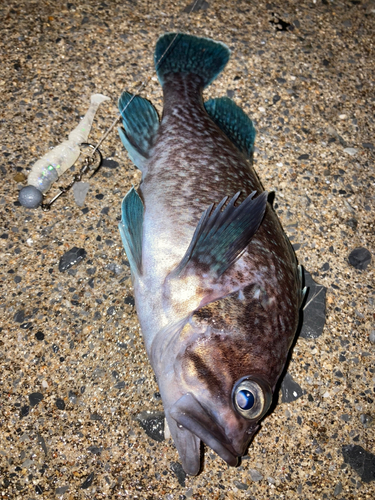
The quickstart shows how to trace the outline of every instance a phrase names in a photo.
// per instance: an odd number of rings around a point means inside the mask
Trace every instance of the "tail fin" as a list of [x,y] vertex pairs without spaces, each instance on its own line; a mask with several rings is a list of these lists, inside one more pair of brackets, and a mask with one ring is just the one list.
[[161,84],[163,85],[165,76],[170,73],[186,73],[199,74],[203,79],[205,88],[221,73],[228,61],[230,56],[230,50],[225,44],[208,39],[185,34],[168,33],[161,36],[157,42],[154,57],[158,77]]

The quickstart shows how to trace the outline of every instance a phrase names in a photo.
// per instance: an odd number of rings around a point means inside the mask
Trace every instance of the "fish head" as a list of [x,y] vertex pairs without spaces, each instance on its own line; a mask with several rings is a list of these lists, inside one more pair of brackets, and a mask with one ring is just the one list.
[[[260,394],[261,387],[253,378],[240,381],[246,389],[242,389],[240,383],[233,391],[233,401],[203,401],[202,396],[194,394],[194,391],[184,393],[168,411],[169,416],[173,421],[175,433],[171,432],[186,472],[194,475],[198,473],[200,468],[200,456],[198,444],[202,441],[219,455],[229,466],[237,466],[238,458],[244,455],[249,444],[259,427],[258,421],[267,410],[269,406],[260,407],[264,402],[264,393]],[[242,414],[237,414],[234,408],[241,410]],[[257,413],[251,411],[251,404]],[[245,395],[237,396],[242,391]]]
[[191,475],[198,474],[200,467],[200,441],[204,442],[231,466],[237,466],[238,458],[244,455],[251,440],[259,428],[259,422],[269,410],[272,400],[274,388],[285,361],[288,345],[285,350],[285,356],[278,357],[280,346],[276,345],[273,354],[276,358],[271,363],[269,357],[273,353],[269,345],[262,344],[262,332],[252,337],[244,329],[246,324],[241,321],[237,297],[229,297],[208,305],[195,312],[174,337],[174,341],[163,347],[162,376],[157,377],[169,427],[185,471]]

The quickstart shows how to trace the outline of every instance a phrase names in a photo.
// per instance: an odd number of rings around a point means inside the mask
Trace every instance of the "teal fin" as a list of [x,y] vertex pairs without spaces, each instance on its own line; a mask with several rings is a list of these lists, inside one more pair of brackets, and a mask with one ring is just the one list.
[[240,107],[235,104],[232,100],[226,97],[211,99],[204,104],[206,110],[210,117],[245,156],[252,157],[256,131],[252,121]]
[[233,206],[240,195],[240,191],[233,197],[223,211],[221,210],[228,198],[225,196],[210,216],[213,204],[204,212],[198,224],[189,247],[179,266],[173,272],[174,276],[192,272],[197,273],[198,268],[200,274],[207,273],[217,278],[221,276],[237,259],[245,249],[261,224],[265,212],[267,201],[267,192],[262,193],[255,199],[255,190],[237,207]]
[[159,124],[159,118],[156,110],[152,104],[147,100],[139,96],[134,96],[126,91],[122,93],[119,99],[118,105],[122,119],[123,128],[118,129],[120,137],[131,159],[138,168],[142,170],[149,156],[149,152],[152,146],[154,138],[158,130]]
[[159,38],[156,45],[154,57],[155,65],[159,80],[162,86],[166,75],[170,73],[182,73],[199,74],[203,79],[203,84],[205,88],[221,73],[228,61],[230,56],[230,51],[225,44],[208,39],[180,33],[166,33]]
[[125,196],[122,202],[122,214],[121,221],[119,224],[119,229],[122,240],[130,265],[133,275],[140,275],[142,272],[142,242],[143,220],[143,215],[144,209],[142,201],[135,189],[133,187]]

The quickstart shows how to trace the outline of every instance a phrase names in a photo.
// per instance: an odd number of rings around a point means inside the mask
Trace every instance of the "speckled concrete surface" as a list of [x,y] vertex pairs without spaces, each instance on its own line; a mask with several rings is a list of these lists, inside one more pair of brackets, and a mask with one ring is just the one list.
[[[14,499],[59,498],[221,499],[334,498],[345,500],[375,498],[375,466],[370,454],[375,454],[375,379],[374,260],[361,272],[347,263],[350,251],[363,246],[374,254],[375,127],[374,122],[374,41],[375,7],[374,1],[230,2],[201,2],[202,8],[188,17],[183,12],[188,3],[73,0],[68,2],[12,0],[1,3],[0,74],[1,171],[0,204],[1,222],[0,451],[0,498]],[[161,89],[153,72],[153,48],[160,33],[189,25],[189,32],[224,41],[232,50],[232,58],[223,74],[206,92],[207,97],[230,96],[254,119],[258,132],[254,164],[266,188],[276,190],[275,207],[301,262],[319,284],[327,288],[327,317],[323,334],[315,339],[298,338],[288,371],[304,394],[291,403],[280,403],[266,419],[239,468],[230,468],[210,450],[206,450],[203,473],[196,477],[184,477],[175,448],[170,440],[151,440],[135,418],[144,411],[163,411],[158,389],[146,357],[134,308],[129,269],[117,229],[120,201],[131,185],[141,177],[129,160],[115,132],[101,146],[106,163],[90,184],[84,207],[78,207],[71,192],[46,213],[21,207],[16,198],[33,163],[49,148],[63,141],[87,109],[90,93],[102,92],[113,99],[101,106],[89,140],[96,143],[115,117],[117,98],[123,89],[134,90],[147,76],[153,76],[143,93],[161,110]],[[58,268],[60,257],[73,247],[84,248],[88,256],[62,274]],[[67,173],[61,184],[71,181]]]

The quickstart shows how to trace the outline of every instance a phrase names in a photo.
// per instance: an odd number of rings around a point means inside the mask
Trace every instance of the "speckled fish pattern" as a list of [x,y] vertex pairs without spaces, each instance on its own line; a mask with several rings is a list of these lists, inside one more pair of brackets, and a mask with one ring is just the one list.
[[184,35],[165,34],[159,39],[155,54],[156,63],[165,46],[174,41],[157,70],[163,89],[164,106],[160,124],[152,103],[124,92],[118,103],[124,121],[120,136],[132,159],[142,171],[142,180],[137,192],[133,189],[124,197],[120,230],[131,266],[137,311],[149,357],[157,378],[168,424],[185,470],[190,475],[200,471],[200,441],[206,443],[231,465],[236,465],[238,457],[244,454],[261,420],[268,411],[276,384],[284,367],[298,325],[301,300],[301,281],[294,252],[251,164],[253,143],[255,134],[251,120],[227,97],[203,103],[202,90],[221,72],[229,57],[228,47],[211,40]]

